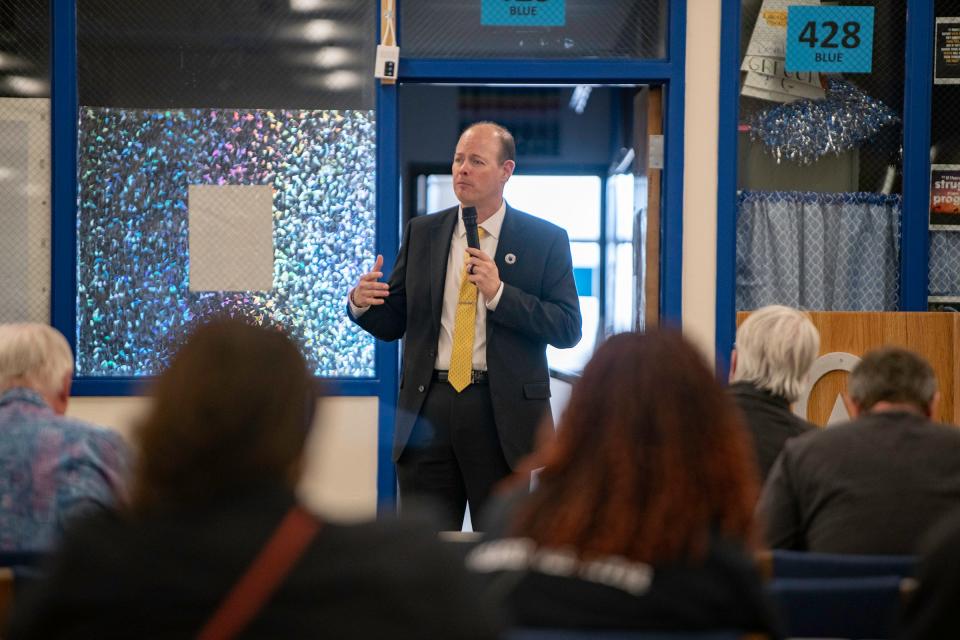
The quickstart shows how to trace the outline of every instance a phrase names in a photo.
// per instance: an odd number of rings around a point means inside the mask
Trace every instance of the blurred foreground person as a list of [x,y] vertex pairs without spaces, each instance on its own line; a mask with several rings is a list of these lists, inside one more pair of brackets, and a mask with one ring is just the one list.
[[489,638],[496,637],[461,565],[427,530],[405,523],[378,522],[348,526],[324,522],[299,507],[293,491],[301,472],[303,451],[317,399],[313,380],[299,351],[282,332],[221,320],[199,328],[158,381],[152,411],[135,435],[140,453],[131,511],[112,517],[101,517],[84,522],[70,534],[45,586],[17,604],[9,638],[167,638],[434,637]]
[[529,496],[522,485],[496,505],[489,519],[489,531],[500,537],[480,545],[468,555],[468,567],[489,577],[491,591],[500,594],[515,626],[691,631],[725,629],[776,634],[750,554],[752,512],[757,494],[757,472],[745,429],[736,410],[694,349],[678,334],[657,332],[644,335],[631,333],[611,337],[596,352],[573,389],[569,404],[559,423],[555,439],[546,440],[533,456],[531,466],[543,466],[536,489]]
[[812,429],[813,425],[793,414],[790,405],[800,397],[805,386],[808,373],[819,352],[819,333],[807,315],[799,310],[784,306],[772,305],[752,311],[738,329],[736,336],[736,347],[732,354],[729,392],[743,413],[752,438],[762,480],[765,479],[787,440]]
[[63,335],[52,327],[36,323],[0,324],[0,551],[48,551],[59,540],[67,522],[87,512],[113,508],[126,497],[129,450],[118,434],[65,416],[70,394],[73,370],[73,359],[69,345]]
[[946,638],[960,638],[960,577],[960,512],[955,509],[950,516],[939,522],[924,539],[920,546],[920,563],[917,578],[920,585],[907,602],[903,618],[903,628],[899,637],[903,640],[940,640]]
[[814,431],[787,442],[764,487],[757,510],[766,526],[766,540],[770,547],[828,553],[913,555],[921,538],[929,528],[960,504],[960,428],[934,423],[940,398],[934,371],[922,357],[903,348],[887,347],[867,352],[848,377],[848,393],[843,397],[852,422]]

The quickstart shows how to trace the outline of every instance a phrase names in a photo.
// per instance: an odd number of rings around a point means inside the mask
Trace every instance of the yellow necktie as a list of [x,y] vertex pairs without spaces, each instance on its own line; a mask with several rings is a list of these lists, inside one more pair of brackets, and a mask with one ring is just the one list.
[[[458,393],[464,389],[471,383],[472,371],[472,361],[474,342],[478,293],[476,286],[467,279],[466,266],[461,270],[461,285],[459,291],[457,308],[455,313],[450,367],[448,373],[448,381]],[[479,228],[479,237],[483,239],[486,235],[485,229]]]

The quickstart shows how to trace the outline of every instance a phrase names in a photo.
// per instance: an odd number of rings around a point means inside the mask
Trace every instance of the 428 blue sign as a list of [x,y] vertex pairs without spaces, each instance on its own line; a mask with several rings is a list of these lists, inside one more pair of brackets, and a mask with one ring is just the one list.
[[793,6],[788,6],[786,55],[785,68],[791,72],[838,72],[869,73],[872,69],[872,50],[874,7],[864,6]]
[[843,23],[842,28],[843,36],[839,39],[839,43],[834,41],[841,27],[836,21],[829,20],[821,23],[823,31],[827,32],[821,41],[817,36],[817,22],[811,20],[805,24],[798,38],[799,42],[807,42],[812,49],[819,44],[822,49],[836,49],[841,46],[848,49],[854,49],[860,47],[861,41],[859,34],[862,26],[859,22],[851,21]]

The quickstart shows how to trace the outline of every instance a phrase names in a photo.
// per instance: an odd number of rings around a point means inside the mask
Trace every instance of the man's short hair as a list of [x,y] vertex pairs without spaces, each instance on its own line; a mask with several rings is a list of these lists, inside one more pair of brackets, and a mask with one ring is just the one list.
[[461,136],[476,127],[481,126],[491,127],[495,132],[501,144],[499,163],[502,164],[508,160],[515,161],[516,155],[516,147],[514,138],[511,132],[505,127],[492,121],[478,121],[468,126],[463,132]]
[[879,402],[886,402],[912,405],[924,411],[928,410],[937,390],[937,383],[935,373],[927,361],[919,355],[906,349],[895,347],[883,347],[867,353],[853,370],[848,380],[848,393],[852,401],[863,411],[868,411]]
[[16,386],[25,386],[42,393],[53,393],[59,390],[65,377],[73,371],[73,358],[68,342],[60,332],[48,325],[37,323],[0,324],[0,392]]
[[736,366],[732,378],[733,382],[749,382],[776,395],[786,398],[791,403],[802,394],[808,372],[818,354],[820,341],[819,333],[805,312],[785,306],[773,305],[754,310],[741,325],[736,333]]

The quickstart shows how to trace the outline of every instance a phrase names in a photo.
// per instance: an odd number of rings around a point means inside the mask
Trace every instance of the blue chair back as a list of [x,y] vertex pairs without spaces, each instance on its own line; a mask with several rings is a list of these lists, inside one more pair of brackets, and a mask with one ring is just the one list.
[[517,628],[507,632],[504,636],[504,640],[741,640],[745,634],[739,631],[678,632],[654,631],[593,630],[584,630]]
[[48,552],[28,551],[0,551],[0,566],[9,567],[31,567],[35,568],[39,567],[46,561],[50,554]]
[[778,550],[774,550],[772,554],[772,577],[776,579],[781,578],[849,578],[875,576],[888,576],[911,577],[915,574],[917,563],[916,556],[831,554]]
[[0,556],[0,567],[8,568],[12,570],[14,578],[18,585],[18,589],[28,583],[40,579],[43,575],[44,566],[50,557],[49,552],[25,551],[1,551]]
[[790,637],[868,638],[877,639],[893,637],[901,603],[900,576],[871,576],[850,578],[776,578],[767,585],[768,591],[779,606]]

